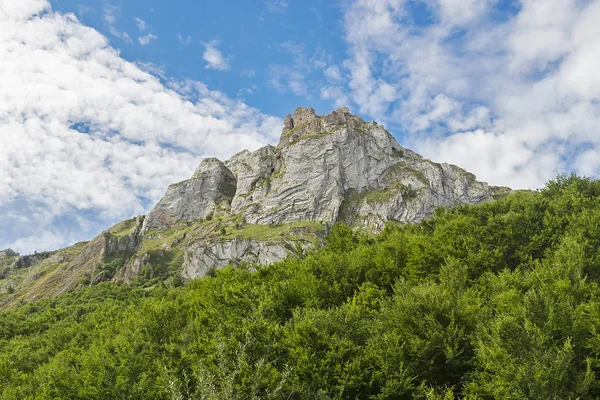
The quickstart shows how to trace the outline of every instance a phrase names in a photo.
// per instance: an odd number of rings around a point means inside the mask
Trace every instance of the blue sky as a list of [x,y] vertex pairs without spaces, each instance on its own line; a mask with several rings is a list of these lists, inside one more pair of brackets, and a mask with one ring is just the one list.
[[[343,4],[332,1],[247,1],[227,2],[190,0],[173,2],[158,1],[52,0],[53,9],[66,13],[75,13],[83,24],[93,27],[108,37],[112,46],[119,49],[124,59],[150,63],[161,69],[166,76],[178,79],[186,78],[203,82],[212,90],[222,91],[232,98],[242,98],[249,105],[267,113],[280,116],[288,113],[300,104],[307,104],[326,113],[331,107],[331,102],[322,100],[319,93],[323,67],[340,63],[344,60],[343,19]],[[206,69],[207,63],[203,58],[208,43],[222,54],[224,65]],[[301,76],[302,84],[291,88],[288,81],[295,76]],[[150,39],[147,45],[141,45],[140,38]]]
[[344,105],[367,120],[375,120],[384,125],[404,145],[435,161],[454,163],[476,174],[481,181],[518,188],[538,188],[558,174],[572,172],[597,178],[600,169],[600,0],[264,0],[246,1],[0,0],[0,205],[0,248],[10,247],[22,253],[52,249],[91,238],[117,221],[147,212],[161,197],[169,184],[189,177],[203,157],[215,156],[224,160],[242,149],[254,149],[277,142],[285,115],[301,105],[310,106],[322,114]]

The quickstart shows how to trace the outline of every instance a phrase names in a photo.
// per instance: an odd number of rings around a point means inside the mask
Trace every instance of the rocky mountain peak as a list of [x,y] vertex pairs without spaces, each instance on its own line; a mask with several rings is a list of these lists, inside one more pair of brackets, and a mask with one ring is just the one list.
[[[316,234],[337,221],[372,231],[381,230],[388,221],[412,223],[432,215],[436,207],[478,203],[492,200],[496,192],[485,183],[477,181],[474,175],[454,165],[435,163],[400,145],[384,127],[374,122],[366,122],[343,107],[324,115],[318,115],[313,108],[300,107],[286,117],[278,146],[266,146],[255,151],[243,150],[224,162],[212,157],[202,161],[191,179],[171,185],[164,197],[145,219],[142,234],[154,238],[182,226],[196,226],[196,239],[185,234],[174,237],[165,249],[185,241],[182,275],[186,277],[202,276],[209,268],[226,266],[231,260],[266,263],[282,259],[297,244],[303,246],[317,244]],[[140,256],[130,263],[129,274],[140,269],[142,264],[149,262],[147,257]]]
[[313,108],[297,107],[293,114],[294,123],[299,126],[308,123],[313,120],[317,118],[316,112]]
[[219,172],[226,168],[223,163],[223,162],[216,158],[212,157],[210,158],[206,158],[202,160],[200,164],[196,169],[191,179],[200,179],[204,176],[208,176],[212,174],[219,174]]
[[[59,271],[60,277],[52,280],[52,291],[59,293],[76,284],[84,274],[91,284],[109,279],[128,282],[141,277],[169,271],[186,278],[200,277],[211,270],[233,263],[266,264],[283,259],[290,254],[302,254],[304,248],[321,245],[328,228],[337,222],[374,232],[381,230],[389,222],[415,223],[431,215],[438,206],[450,207],[484,202],[511,192],[509,188],[495,188],[477,180],[474,175],[454,165],[433,162],[400,145],[384,127],[374,122],[366,122],[345,107],[320,116],[312,108],[300,107],[284,119],[284,127],[278,146],[266,146],[254,151],[243,150],[224,162],[215,158],[203,159],[190,179],[169,185],[164,196],[146,216],[121,222],[87,244],[79,244],[62,252],[20,257],[11,250],[0,251],[0,266],[9,271],[31,267],[31,283],[38,279],[37,267]],[[39,296],[32,283],[30,296]],[[28,285],[28,275],[23,275],[23,285]]]
[[294,112],[293,115],[289,114],[284,118],[284,125],[280,139],[279,147],[294,143],[299,139],[308,135],[316,135],[330,133],[333,128],[340,125],[349,124],[358,126],[366,123],[360,117],[350,114],[349,108],[345,107],[340,108],[326,115],[322,116],[317,115],[313,108],[298,107]]
[[329,224],[339,221],[372,229],[381,229],[387,221],[416,222],[431,214],[436,207],[479,202],[492,199],[492,192],[487,184],[476,181],[473,175],[453,165],[435,163],[400,145],[384,127],[351,114],[346,106],[325,115],[317,115],[313,108],[299,107],[284,119],[284,129],[277,147],[267,146],[252,152],[244,150],[224,163],[214,157],[203,160],[191,179],[170,186],[165,196],[145,219],[143,231],[165,228],[180,221],[190,221],[204,218],[215,211],[239,217],[251,224],[277,224],[304,221],[317,221]]

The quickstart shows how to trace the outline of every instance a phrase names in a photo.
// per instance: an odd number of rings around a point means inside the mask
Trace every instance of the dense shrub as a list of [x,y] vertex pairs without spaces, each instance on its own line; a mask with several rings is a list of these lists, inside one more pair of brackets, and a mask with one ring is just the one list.
[[600,285],[600,182],[573,176],[560,176],[539,193],[521,192],[489,204],[439,210],[434,217],[416,226],[390,225],[378,236],[354,232],[341,224],[332,227],[325,248],[253,271],[246,267],[229,267],[178,288],[159,283],[149,288],[106,283],[0,312],[0,399],[99,399],[278,398],[303,399],[348,398],[396,399],[405,398],[593,399],[600,397]]

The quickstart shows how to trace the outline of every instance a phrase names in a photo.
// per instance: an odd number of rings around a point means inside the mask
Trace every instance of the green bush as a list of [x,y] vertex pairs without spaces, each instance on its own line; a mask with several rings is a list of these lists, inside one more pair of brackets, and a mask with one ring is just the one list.
[[142,286],[104,283],[60,296],[0,311],[0,399],[68,398],[219,399],[247,398],[352,399],[495,399],[591,399],[600,398],[600,230],[600,183],[575,176],[560,176],[539,193],[521,192],[491,203],[439,210],[434,217],[416,225],[390,225],[378,236],[353,231],[343,225],[333,225],[322,250],[296,250],[300,256],[254,270],[243,265],[211,270],[209,276],[183,285],[169,274],[183,262],[180,253],[153,252],[156,268],[142,271],[147,277]]

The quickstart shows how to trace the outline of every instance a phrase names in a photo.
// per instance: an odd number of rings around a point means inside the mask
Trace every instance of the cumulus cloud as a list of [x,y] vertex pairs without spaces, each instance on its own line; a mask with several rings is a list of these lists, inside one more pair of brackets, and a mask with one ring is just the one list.
[[203,54],[203,58],[207,63],[205,68],[209,69],[220,70],[226,70],[231,69],[227,61],[220,50],[217,47],[220,42],[216,40],[212,41],[204,44],[205,50]]
[[334,83],[338,83],[342,82],[342,74],[338,66],[334,65],[328,67],[324,70],[324,74],[328,81]]
[[334,104],[335,108],[345,107],[349,104],[349,100],[344,91],[344,88],[341,86],[323,86],[320,92],[321,98],[326,99],[330,101]]
[[339,69],[350,76],[348,86],[335,83],[336,69],[324,71],[331,86],[321,89],[321,97],[328,99],[347,97],[358,106],[359,111],[409,134],[404,140],[405,144],[436,160],[452,162],[471,170],[484,180],[516,187],[539,187],[558,173],[574,171],[583,174],[597,174],[599,166],[600,134],[600,1],[554,0],[543,1],[521,0],[518,8],[498,9],[497,3],[489,0],[424,0],[413,2],[398,0],[356,0],[348,4],[344,17],[348,56]]
[[0,132],[2,143],[0,153],[0,247],[12,247],[21,252],[49,249],[91,236],[111,223],[147,211],[163,194],[167,184],[189,177],[202,157],[211,155],[224,159],[243,148],[252,149],[276,140],[281,122],[219,92],[211,91],[202,83],[193,81],[169,81],[166,87],[160,79],[133,63],[124,60],[99,32],[80,23],[74,15],[53,12],[46,0],[0,0]]

